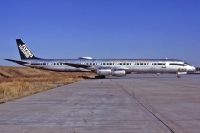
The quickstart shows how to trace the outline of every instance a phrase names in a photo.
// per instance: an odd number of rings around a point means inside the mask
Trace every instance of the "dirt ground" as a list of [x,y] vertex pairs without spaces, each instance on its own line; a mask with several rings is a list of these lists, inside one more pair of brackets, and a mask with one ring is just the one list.
[[36,69],[24,67],[0,67],[0,103],[3,103],[11,100],[30,95],[44,91],[60,86],[61,86],[75,82],[76,82],[85,78],[89,77],[93,77],[95,74],[88,72],[56,72]]

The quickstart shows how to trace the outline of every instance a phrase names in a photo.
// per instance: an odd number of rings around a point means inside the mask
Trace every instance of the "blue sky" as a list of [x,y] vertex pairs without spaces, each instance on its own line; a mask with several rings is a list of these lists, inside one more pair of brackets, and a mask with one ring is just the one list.
[[76,58],[82,56],[90,56],[94,58],[175,58],[185,60],[195,65],[200,65],[200,0],[1,0],[0,9],[0,47],[0,65],[14,65],[2,59],[8,58],[19,59],[19,55],[17,49],[15,41],[16,38],[22,38],[28,45],[31,50],[38,56],[44,58]]

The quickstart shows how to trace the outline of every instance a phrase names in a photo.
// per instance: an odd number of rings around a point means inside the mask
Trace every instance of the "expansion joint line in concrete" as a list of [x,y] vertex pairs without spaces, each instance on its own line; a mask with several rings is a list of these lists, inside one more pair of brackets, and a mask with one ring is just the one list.
[[151,114],[159,121],[172,133],[175,133],[175,131],[171,128],[162,120],[160,119],[162,118],[160,118],[144,104],[141,102],[140,101],[135,95],[135,94],[132,95],[131,93],[126,90],[123,86],[118,83],[116,83],[118,87],[119,87],[126,93],[135,100],[136,100],[138,104],[142,107],[148,112]]

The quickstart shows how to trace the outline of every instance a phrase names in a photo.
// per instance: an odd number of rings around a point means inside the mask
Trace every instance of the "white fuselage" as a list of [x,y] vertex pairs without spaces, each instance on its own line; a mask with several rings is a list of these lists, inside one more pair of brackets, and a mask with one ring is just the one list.
[[179,60],[171,59],[93,59],[90,57],[81,57],[78,59],[44,59],[36,57],[21,39],[16,39],[16,41],[21,59],[21,61],[17,60],[9,59],[5,59],[7,60],[21,65],[30,67],[34,68],[50,70],[57,71],[63,71],[67,72],[76,71],[91,71],[96,72],[97,76],[104,77],[109,75],[116,76],[124,76],[129,73],[133,72],[142,73],[169,73],[186,74],[186,73],[195,71],[195,67],[188,64],[183,61]]
[[[69,60],[62,59],[58,60],[54,59],[42,59],[40,60],[27,60],[25,61],[29,63],[26,66],[43,69],[58,71],[96,71],[100,69],[103,70],[109,70],[109,69],[113,71],[116,70],[125,70],[127,74],[128,73],[134,72],[143,73],[171,73],[186,72],[190,72],[195,71],[195,67],[188,64],[183,61],[179,60],[163,59],[67,59]],[[83,65],[88,66],[84,68],[82,67],[75,67],[67,64],[67,63],[71,63],[79,65]]]

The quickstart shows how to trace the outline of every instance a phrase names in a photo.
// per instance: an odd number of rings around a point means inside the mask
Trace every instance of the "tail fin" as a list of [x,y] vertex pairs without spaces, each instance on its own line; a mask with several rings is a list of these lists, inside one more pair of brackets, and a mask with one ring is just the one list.
[[29,50],[25,43],[20,39],[16,39],[16,41],[20,55],[20,56],[22,60],[27,59],[40,59],[36,57],[35,57],[33,53]]

